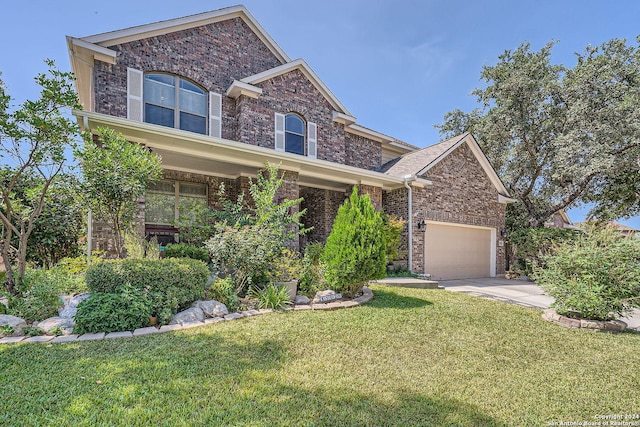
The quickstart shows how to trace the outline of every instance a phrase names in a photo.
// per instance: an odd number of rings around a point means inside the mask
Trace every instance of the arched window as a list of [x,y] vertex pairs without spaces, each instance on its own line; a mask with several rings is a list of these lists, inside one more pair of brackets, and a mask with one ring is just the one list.
[[288,152],[303,155],[305,154],[305,124],[302,118],[296,114],[290,113],[285,116],[285,151]]
[[170,74],[160,73],[145,73],[144,78],[144,121],[146,122],[203,134],[207,134],[207,92],[203,89],[187,80]]

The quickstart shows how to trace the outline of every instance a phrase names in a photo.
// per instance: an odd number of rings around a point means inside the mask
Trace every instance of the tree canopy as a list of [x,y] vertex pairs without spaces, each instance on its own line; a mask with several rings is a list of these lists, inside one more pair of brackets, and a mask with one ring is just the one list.
[[[81,134],[75,122],[64,114],[66,109],[81,108],[74,90],[72,74],[59,71],[51,60],[46,60],[49,69],[47,74],[38,74],[35,79],[41,90],[39,98],[35,100],[27,100],[16,109],[11,105],[12,99],[0,79],[0,179],[0,229],[2,233],[0,240],[0,250],[7,273],[5,285],[8,292],[12,294],[19,294],[18,287],[26,269],[28,240],[42,212],[49,189],[70,164],[67,157],[68,149],[72,147]],[[20,187],[29,182],[33,185],[21,192]]]
[[613,39],[596,47],[587,46],[582,53],[576,53],[577,61],[573,68],[550,63],[554,41],[533,52],[528,42],[513,51],[504,51],[496,65],[484,67],[480,76],[487,86],[473,92],[481,106],[468,113],[458,110],[447,113],[443,124],[438,127],[443,136],[448,137],[465,132],[472,132],[513,197],[523,204],[531,226],[541,226],[554,212],[584,203],[594,203],[590,216],[602,218],[615,218],[636,215],[640,211],[640,62],[639,36],[634,46],[623,39]]
[[128,141],[119,133],[109,128],[97,128],[99,141],[98,145],[89,139],[85,143],[84,148],[77,152],[83,174],[83,181],[82,186],[87,204],[91,208],[98,218],[105,220],[111,225],[114,238],[116,254],[119,258],[124,258],[124,232],[129,230],[133,225],[138,208],[138,199],[145,194],[148,185],[161,177],[162,173],[161,161],[159,156],[151,153],[143,146]]

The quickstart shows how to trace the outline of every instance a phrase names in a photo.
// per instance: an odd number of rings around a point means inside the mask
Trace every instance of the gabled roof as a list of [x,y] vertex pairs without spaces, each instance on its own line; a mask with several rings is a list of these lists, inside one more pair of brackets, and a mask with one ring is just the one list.
[[108,47],[124,43],[206,25],[217,22],[229,20],[237,17],[243,20],[261,40],[274,55],[283,63],[287,63],[291,61],[289,57],[246,8],[243,4],[213,11],[162,21],[99,34],[81,38],[81,40],[104,47]]
[[420,176],[436,165],[461,145],[466,143],[469,147],[499,194],[508,199],[509,195],[504,185],[491,165],[473,136],[469,133],[465,133],[414,152],[408,153],[383,165],[380,169],[381,172],[398,177],[416,176]]
[[[363,136],[382,143],[387,149],[400,154],[418,149],[411,145],[357,124],[356,119],[331,91],[303,59],[292,61],[274,40],[242,4],[217,10],[123,29],[80,38],[67,36],[67,43],[73,72],[76,78],[76,89],[81,103],[86,110],[91,110],[94,104],[93,81],[93,65],[95,60],[116,65],[118,55],[110,47],[120,44],[197,27],[236,18],[242,19],[265,45],[278,59],[282,65],[233,82],[226,92],[227,96],[236,98],[242,94],[256,99],[263,92],[256,84],[294,70],[300,70],[319,91],[334,109],[333,121],[344,125],[346,132]],[[242,76],[229,76],[239,78]]]
[[[243,78],[239,81],[245,84],[256,85],[273,78],[290,72],[295,70],[299,70],[323,96],[332,106],[337,112],[351,116],[351,114],[343,104],[338,99],[324,83],[307,63],[304,59],[299,59],[248,77]],[[238,83],[234,82],[232,87]]]

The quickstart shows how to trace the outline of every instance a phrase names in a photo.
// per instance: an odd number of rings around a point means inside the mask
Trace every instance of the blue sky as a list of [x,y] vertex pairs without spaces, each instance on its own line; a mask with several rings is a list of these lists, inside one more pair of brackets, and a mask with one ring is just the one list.
[[[484,0],[325,0],[311,1],[289,0],[244,0],[244,4],[267,31],[292,59],[303,58],[358,120],[360,124],[421,147],[436,143],[440,137],[433,125],[442,122],[445,113],[457,108],[468,111],[477,106],[470,92],[481,85],[479,78],[482,66],[496,64],[498,55],[528,40],[536,50],[552,39],[558,41],[553,54],[554,62],[575,65],[574,53],[613,38],[634,39],[639,34],[640,0],[540,0],[534,1]],[[2,24],[0,28],[0,70],[11,95],[19,102],[38,96],[33,77],[46,69],[42,59],[53,58],[62,70],[70,70],[65,34],[79,37],[236,5],[236,1],[94,0],[26,0],[5,2],[2,7]],[[583,221],[585,209],[570,210],[572,221]],[[640,216],[621,222],[640,229]]]

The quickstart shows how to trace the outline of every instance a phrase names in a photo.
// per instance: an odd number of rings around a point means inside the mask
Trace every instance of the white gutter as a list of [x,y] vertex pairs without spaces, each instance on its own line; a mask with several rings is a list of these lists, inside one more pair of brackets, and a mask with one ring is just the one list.
[[409,180],[416,179],[410,175],[406,175],[403,182],[404,186],[408,191],[408,268],[410,272],[413,272],[413,233],[413,224],[412,201],[412,189],[409,184]]

